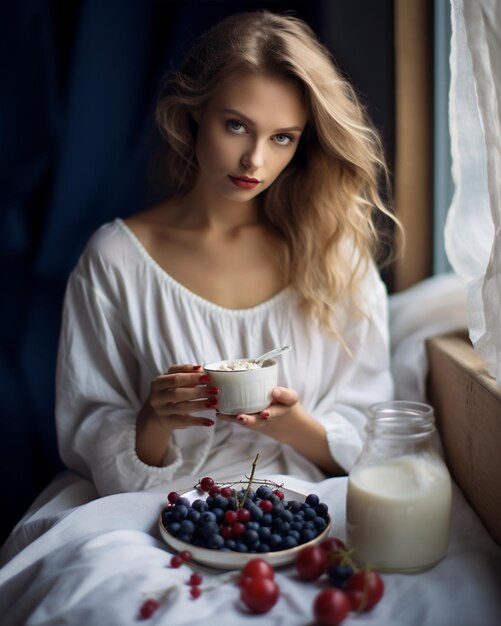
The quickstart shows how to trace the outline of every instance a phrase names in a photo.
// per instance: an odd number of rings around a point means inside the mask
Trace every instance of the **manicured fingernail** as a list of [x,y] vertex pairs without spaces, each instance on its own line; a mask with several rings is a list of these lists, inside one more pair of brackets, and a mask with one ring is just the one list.
[[214,425],[214,421],[210,419],[204,419],[203,424],[205,426],[209,427]]
[[197,370],[201,368],[203,366],[199,365],[194,365],[193,368],[193,370]]
[[268,420],[270,416],[270,413],[266,411],[265,411],[261,413],[261,418],[264,420]]
[[215,386],[211,386],[213,387],[208,388],[207,392],[212,395],[217,395],[219,392],[219,388]]
[[242,422],[240,423],[244,423],[246,422],[246,418],[240,415],[237,417],[237,421]]
[[216,398],[212,398],[207,401],[206,406],[210,408],[216,406],[218,401]]
[[203,374],[205,375],[201,375],[199,379],[200,382],[210,382],[211,378],[211,376],[207,374]]

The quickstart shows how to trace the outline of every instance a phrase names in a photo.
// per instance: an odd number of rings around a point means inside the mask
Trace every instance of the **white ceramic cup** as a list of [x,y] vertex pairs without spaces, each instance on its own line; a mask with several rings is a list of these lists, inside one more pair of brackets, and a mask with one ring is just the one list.
[[255,369],[243,370],[221,370],[220,365],[248,359],[229,359],[205,365],[203,370],[211,376],[211,384],[219,388],[217,408],[218,412],[230,415],[237,415],[241,413],[251,414],[261,411],[271,405],[271,393],[273,388],[277,386],[277,361],[270,359],[264,362],[262,366]]

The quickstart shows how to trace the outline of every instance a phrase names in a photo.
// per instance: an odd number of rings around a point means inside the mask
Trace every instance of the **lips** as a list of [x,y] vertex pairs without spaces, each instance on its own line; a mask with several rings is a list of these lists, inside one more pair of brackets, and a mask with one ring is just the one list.
[[262,182],[257,179],[244,176],[238,177],[234,177],[230,175],[229,177],[232,183],[237,187],[243,189],[253,189]]

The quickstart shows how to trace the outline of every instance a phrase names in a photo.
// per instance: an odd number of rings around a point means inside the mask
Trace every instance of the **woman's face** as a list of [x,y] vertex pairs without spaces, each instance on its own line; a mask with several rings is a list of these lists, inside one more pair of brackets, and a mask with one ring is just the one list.
[[212,188],[226,198],[236,201],[249,201],[270,186],[292,159],[296,150],[307,119],[307,113],[299,87],[292,82],[274,76],[246,74],[232,80],[217,93],[200,111],[198,117],[198,131],[196,141],[196,153],[200,170],[198,184]]

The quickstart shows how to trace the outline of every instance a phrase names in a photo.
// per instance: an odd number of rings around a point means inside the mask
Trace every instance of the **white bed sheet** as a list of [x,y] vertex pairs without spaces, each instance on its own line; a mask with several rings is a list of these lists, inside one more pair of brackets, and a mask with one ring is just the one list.
[[[139,493],[119,494],[97,499],[92,484],[67,472],[52,490],[43,494],[21,525],[22,535],[15,532],[1,554],[4,559],[21,547],[27,545],[0,569],[0,612],[2,625],[38,625],[107,626],[137,624],[140,605],[152,592],[176,585],[176,589],[169,599],[147,623],[183,626],[199,624],[233,626],[257,623],[261,626],[304,626],[313,624],[312,603],[323,583],[305,583],[298,580],[292,567],[277,570],[277,580],[282,592],[279,601],[269,613],[257,617],[249,614],[240,604],[238,591],[234,584],[224,584],[192,601],[186,583],[191,572],[186,565],[176,570],[169,567],[171,554],[158,533],[157,518],[165,498],[163,494]],[[347,626],[499,626],[501,622],[501,548],[494,542],[460,492],[455,486],[451,541],[446,558],[431,570],[413,575],[383,574],[386,590],[383,600],[371,611],[358,616],[352,612],[343,624]],[[331,478],[316,484],[282,476],[270,477],[304,493],[316,492],[328,503],[334,520],[332,534],[345,538],[345,516],[346,478]],[[207,586],[218,580],[217,575],[203,575]]]

